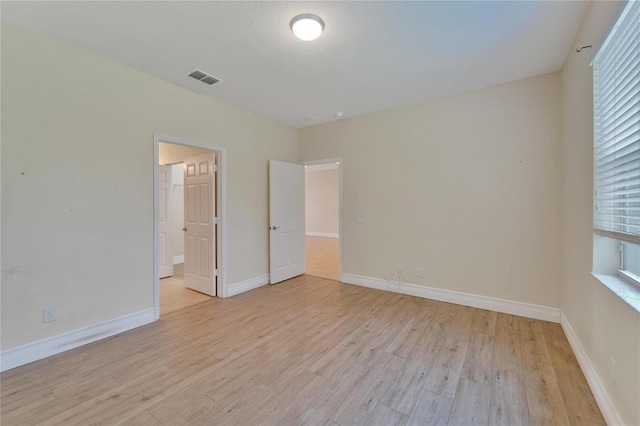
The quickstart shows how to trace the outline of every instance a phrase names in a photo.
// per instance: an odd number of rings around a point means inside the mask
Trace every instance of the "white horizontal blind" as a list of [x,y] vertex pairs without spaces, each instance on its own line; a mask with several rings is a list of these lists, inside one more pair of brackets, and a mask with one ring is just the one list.
[[630,0],[626,6],[617,23],[593,61],[594,73],[595,178],[594,223],[595,231],[624,241],[640,243],[640,0]]

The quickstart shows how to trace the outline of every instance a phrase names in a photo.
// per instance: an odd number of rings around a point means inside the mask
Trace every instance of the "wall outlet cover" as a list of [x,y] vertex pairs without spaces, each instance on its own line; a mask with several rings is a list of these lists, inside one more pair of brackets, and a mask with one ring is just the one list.
[[52,322],[56,320],[56,311],[54,307],[48,307],[50,308],[45,308],[43,311],[43,322],[45,323]]

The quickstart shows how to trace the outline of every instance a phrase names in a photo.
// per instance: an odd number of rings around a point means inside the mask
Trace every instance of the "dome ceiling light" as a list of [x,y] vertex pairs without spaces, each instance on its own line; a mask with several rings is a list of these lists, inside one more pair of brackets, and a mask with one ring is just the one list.
[[322,33],[324,29],[324,21],[316,15],[310,14],[302,14],[292,18],[290,25],[293,34],[300,39],[306,41],[316,40]]

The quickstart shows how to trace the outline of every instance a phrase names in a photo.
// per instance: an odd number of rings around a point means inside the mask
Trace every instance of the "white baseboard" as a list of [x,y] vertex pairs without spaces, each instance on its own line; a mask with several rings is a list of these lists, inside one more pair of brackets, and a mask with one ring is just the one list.
[[350,274],[341,274],[340,282],[382,290],[451,303],[510,314],[553,322],[560,323],[560,309],[544,306],[466,293],[423,286],[414,284],[388,281],[381,279]]
[[562,312],[560,322],[567,338],[593,394],[605,420],[608,425],[622,425],[624,424],[620,416],[593,366],[565,314]]
[[243,281],[227,285],[225,297],[231,297],[244,292],[263,286],[269,284],[269,274],[259,276]]
[[315,232],[308,231],[304,234],[307,236],[324,237],[335,238],[339,238],[339,233],[333,233]]
[[145,310],[101,323],[58,335],[4,351],[0,355],[0,371],[5,371],[17,367],[102,339],[154,322],[154,308]]
[[176,264],[184,263],[184,255],[180,255],[182,256],[174,256],[173,258],[173,262],[174,266]]

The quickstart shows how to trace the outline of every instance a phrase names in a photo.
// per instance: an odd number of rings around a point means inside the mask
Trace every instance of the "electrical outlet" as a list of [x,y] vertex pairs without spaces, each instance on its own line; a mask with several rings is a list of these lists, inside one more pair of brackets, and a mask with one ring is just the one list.
[[56,320],[56,309],[53,307],[48,307],[50,308],[45,308],[43,311],[43,323],[45,323],[52,322]]
[[610,359],[610,378],[615,384],[616,382],[616,374],[617,376],[616,367],[616,362],[614,358],[612,356]]
[[397,274],[400,275],[403,273],[403,267],[402,265],[398,265],[397,268]]
[[423,267],[420,267],[416,268],[416,277],[419,277],[424,278],[425,276],[425,269]]

